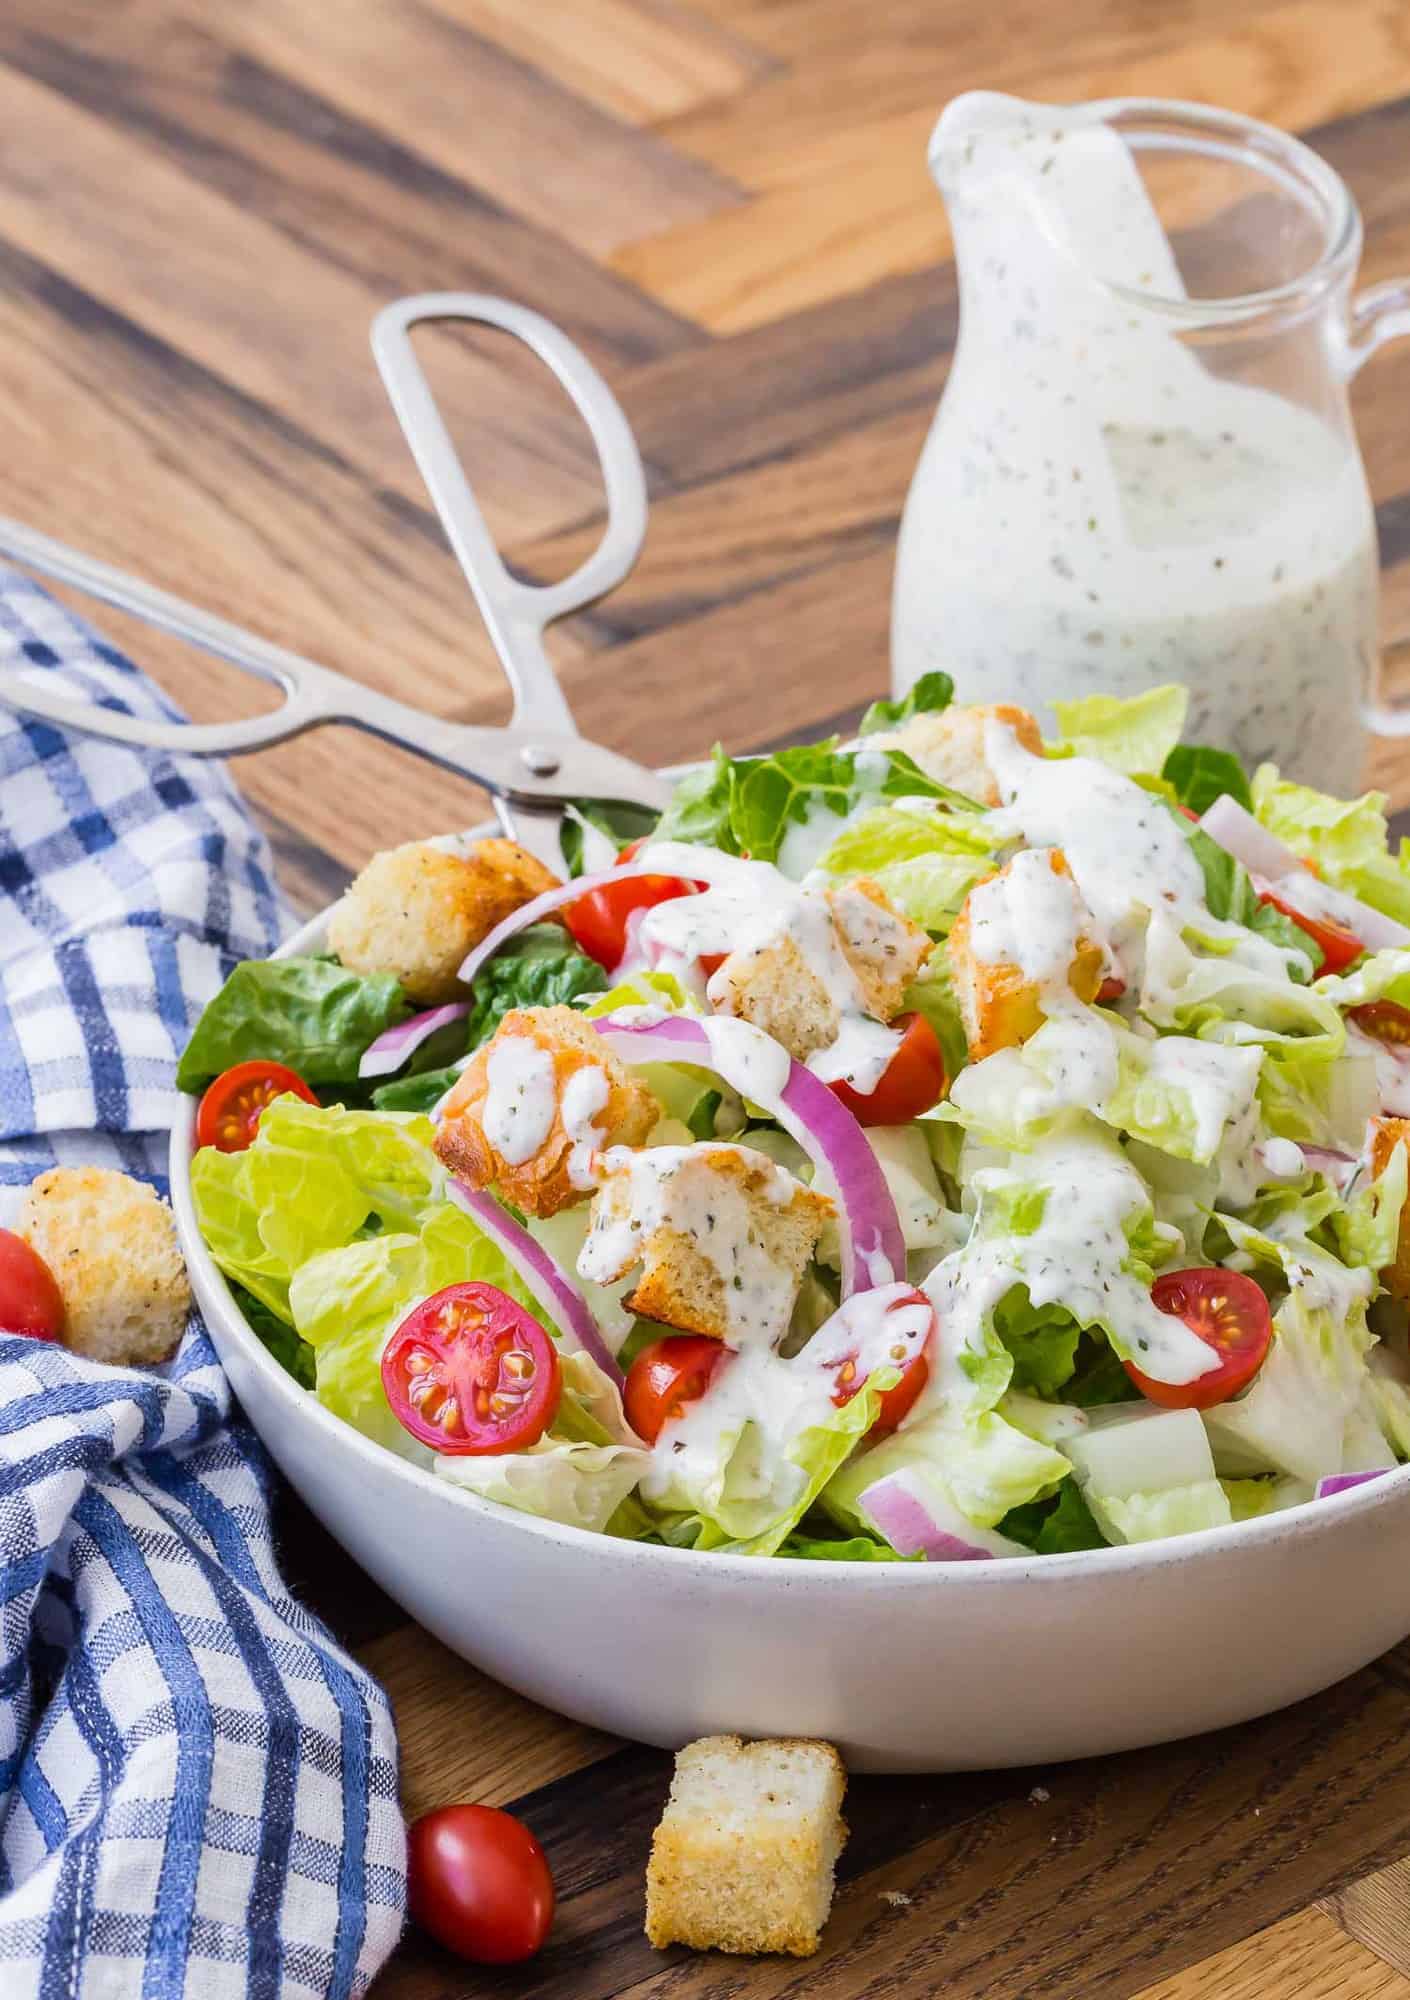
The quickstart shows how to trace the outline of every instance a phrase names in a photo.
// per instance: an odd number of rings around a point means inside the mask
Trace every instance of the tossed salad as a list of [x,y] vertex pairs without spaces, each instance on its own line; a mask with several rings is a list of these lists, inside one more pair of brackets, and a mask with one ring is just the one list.
[[1410,1231],[1402,1235],[1410,1128],[1410,853],[1390,854],[1380,796],[1344,802],[1181,741],[1183,689],[1058,704],[1061,740],[1045,744],[1025,710],[958,706],[938,673],[901,702],[874,704],[859,739],[711,763],[683,780],[660,823],[584,803],[561,883],[509,841],[401,848],[376,857],[333,914],[327,955],[238,965],[195,1029],[180,1080],[202,1096],[192,1180],[202,1231],[256,1331],[291,1374],[348,1424],[453,1483],[524,1512],[619,1536],[714,1551],[856,1560],[1007,1558],[1137,1542],[1236,1521],[1325,1496],[1410,1458]]

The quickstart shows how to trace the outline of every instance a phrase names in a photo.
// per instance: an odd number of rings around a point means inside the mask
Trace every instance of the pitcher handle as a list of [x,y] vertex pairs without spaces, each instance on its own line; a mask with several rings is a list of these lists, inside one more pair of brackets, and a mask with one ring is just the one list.
[[[1373,355],[1393,341],[1410,336],[1410,278],[1397,278],[1366,288],[1352,301],[1340,361],[1341,374],[1350,381]],[[1386,664],[1398,658],[1410,657],[1410,636],[1381,647],[1377,664],[1373,667],[1371,689],[1363,707],[1363,719],[1374,734],[1383,738],[1398,739],[1410,736],[1410,706],[1398,709],[1387,706],[1381,698]]]

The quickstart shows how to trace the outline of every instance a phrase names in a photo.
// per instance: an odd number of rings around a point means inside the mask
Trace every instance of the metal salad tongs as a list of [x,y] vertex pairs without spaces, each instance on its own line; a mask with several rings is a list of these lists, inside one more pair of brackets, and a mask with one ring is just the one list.
[[[116,742],[202,756],[223,756],[265,748],[325,722],[358,726],[468,777],[491,793],[502,827],[558,873],[563,872],[560,836],[565,806],[577,800],[616,800],[661,809],[669,798],[670,784],[654,772],[580,736],[544,648],[544,631],[554,621],[595,601],[626,577],[640,549],[646,526],[646,489],[640,457],[626,418],[607,384],[575,345],[550,322],[524,307],[487,295],[448,293],[408,297],[385,308],[373,322],[372,349],[399,422],[497,650],[514,697],[508,727],[476,726],[441,720],[290,651],[19,524],[0,517],[0,554],[110,604],[284,689],[285,701],[271,713],[215,724],[151,722],[67,698],[13,669],[0,668],[0,701],[22,713]],[[411,328],[433,321],[479,322],[501,328],[521,340],[552,370],[572,398],[597,446],[607,496],[608,524],[597,550],[570,576],[551,586],[530,585],[512,577],[500,558],[412,345]]]

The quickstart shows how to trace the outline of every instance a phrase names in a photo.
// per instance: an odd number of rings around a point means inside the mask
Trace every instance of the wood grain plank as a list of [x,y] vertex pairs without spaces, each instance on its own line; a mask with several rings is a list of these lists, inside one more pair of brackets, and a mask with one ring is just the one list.
[[616,1740],[546,1711],[467,1664],[414,1624],[404,1621],[399,1628],[357,1646],[358,1659],[383,1684],[393,1704],[403,1763],[402,1804],[408,1819],[440,1805],[464,1800],[501,1806],[603,1760],[618,1748]]
[[516,0],[435,0],[439,11],[484,35],[607,114],[635,125],[660,121],[732,95],[781,66],[762,49],[678,0],[539,0],[529,9]]
[[1320,1910],[1310,1909],[1144,1990],[1136,2000],[1268,2000],[1275,1995],[1297,1996],[1297,2000],[1410,2000],[1410,1982],[1350,1937]]
[[1410,1994],[1410,1861],[1399,1860],[1382,1870],[1350,1884],[1320,1906],[1328,1918],[1390,1968],[1398,1978],[1397,1994]]
[[[0,114],[12,142],[0,158],[0,235],[31,256],[61,267],[102,303],[129,303],[134,323],[358,465],[373,482],[420,506],[423,494],[367,349],[367,329],[386,296],[346,272],[312,257],[262,218],[190,181],[177,166],[32,80],[0,66]],[[600,480],[590,440],[562,392],[545,395],[539,379],[526,380],[520,392],[489,343],[433,330],[424,339],[452,431],[467,442],[470,465],[500,532],[537,533],[578,518],[597,501]],[[74,163],[57,178],[35,168],[49,144],[71,149]],[[172,257],[171,215],[183,215],[183,255]],[[123,187],[124,201],[112,203],[112,187]]]
[[221,24],[242,47],[276,69],[297,70],[314,89],[371,126],[416,136],[417,149],[447,171],[467,180],[509,209],[599,255],[667,219],[679,223],[714,212],[739,198],[731,180],[662,140],[620,124],[488,39],[411,0],[328,0],[316,11],[288,6],[284,0],[247,0]]
[[[1410,1840],[1410,1749],[1398,1736],[1403,1690],[1371,1669],[1311,1702],[1244,1728],[1154,1750],[1050,1770],[906,1779],[853,1779],[847,1797],[850,1837],[822,1953],[811,1961],[742,1961],[649,1948],[641,1931],[644,1861],[669,1776],[667,1758],[630,1748],[515,1804],[557,1860],[560,1895],[558,1927],[544,1954],[515,1977],[520,2000],[717,2000],[746,1991],[752,2000],[837,2000],[862,1993],[892,2000],[1018,2000],[1123,2000],[1296,1912],[1329,1876],[1345,1880]],[[399,1970],[398,2000],[450,2000],[502,1990],[490,1979],[453,1968],[428,1948],[412,1948]],[[1295,1984],[1280,1991],[1308,2000]]]
[[514,297],[551,315],[607,369],[636,363],[698,343],[698,331],[595,263],[580,247],[512,215],[468,181],[433,164],[409,142],[344,111],[301,81],[227,45],[207,26],[175,17],[154,37],[146,11],[115,7],[95,14],[88,0],[54,0],[42,30],[12,10],[0,11],[0,60],[179,161],[189,178],[262,217],[323,260],[351,271],[384,298],[422,289],[495,291],[511,280]]
[[[949,253],[950,236],[926,167],[926,147],[936,111],[953,89],[942,73],[930,103],[885,117],[847,121],[751,169],[763,191],[746,204],[627,245],[614,254],[613,267],[677,311],[718,332],[738,331],[936,261]],[[1216,97],[1230,108],[1292,128],[1323,123],[1410,89],[1410,18],[1395,0],[1373,0],[1329,14],[1319,0],[1298,0],[1219,35],[1113,63],[1081,62],[1045,77],[1044,88],[1058,102],[1136,94],[1192,99]]]

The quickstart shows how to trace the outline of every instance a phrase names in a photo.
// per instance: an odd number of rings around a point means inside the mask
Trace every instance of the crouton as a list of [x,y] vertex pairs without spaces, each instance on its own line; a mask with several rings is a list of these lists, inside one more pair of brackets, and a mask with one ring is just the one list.
[[848,1832],[841,1816],[846,1778],[841,1759],[832,1745],[803,1739],[744,1743],[733,1735],[701,1739],[678,1752],[667,1806],[655,1832],[647,1874],[645,1934],[657,1949],[673,1944],[736,1953],[776,1952],[805,1957],[815,1953],[833,1901],[835,1868]]
[[682,1147],[661,1146],[637,1152],[615,1147],[602,1159],[588,1236],[578,1260],[579,1274],[602,1284],[614,1283],[640,1263],[642,1274],[624,1304],[635,1313],[680,1329],[710,1335],[736,1346],[747,1341],[776,1345],[786,1333],[805,1269],[834,1204],[807,1188],[766,1156],[746,1146],[705,1143]]
[[333,911],[328,933],[329,946],[344,966],[359,973],[390,973],[399,980],[410,999],[423,1007],[459,997],[458,969],[469,951],[498,923],[535,896],[557,885],[555,876],[533,856],[508,839],[493,837],[476,842],[463,857],[424,843],[409,843],[374,855]]
[[53,1272],[65,1306],[64,1344],[77,1353],[117,1365],[140,1366],[168,1359],[180,1341],[191,1303],[189,1284],[171,1211],[150,1186],[118,1171],[98,1168],[55,1168],[37,1178],[27,1190],[15,1227]]
[[985,755],[985,726],[991,720],[1009,724],[1022,747],[1036,755],[1042,751],[1042,739],[1035,718],[1023,708],[1007,704],[951,706],[939,712],[918,714],[894,731],[868,737],[868,746],[901,749],[931,778],[989,807],[1000,805],[999,787]]
[[595,1184],[590,1171],[594,1154],[611,1145],[639,1146],[661,1114],[656,1099],[607,1048],[601,1036],[571,1008],[562,1005],[508,1012],[491,1040],[478,1050],[445,1101],[434,1146],[443,1162],[477,1188],[496,1183],[503,1195],[526,1213],[547,1217],[587,1198]]
[[[1371,1156],[1372,1177],[1377,1179],[1387,1168],[1397,1143],[1410,1142],[1410,1119],[1390,1116],[1377,1116],[1370,1121]],[[1410,1300],[1410,1201],[1401,1212],[1395,1258],[1380,1275],[1390,1295],[1401,1301]]]
[[[970,1056],[978,1061],[1002,1048],[1021,1044],[1041,1027],[1054,990],[1068,991],[1083,1003],[1093,1002],[1102,986],[1106,955],[1060,849],[1024,849],[999,871],[970,890],[946,943],[952,978]],[[1040,910],[1042,921],[1030,921]]]
[[833,1043],[841,1027],[848,971],[862,1012],[887,1023],[901,1010],[905,991],[934,949],[927,932],[897,911],[874,880],[861,878],[822,893],[840,962],[831,981],[820,964],[806,956],[793,927],[760,948],[731,953],[713,976],[708,990],[715,1009],[747,1019],[777,1040],[799,1062]]

